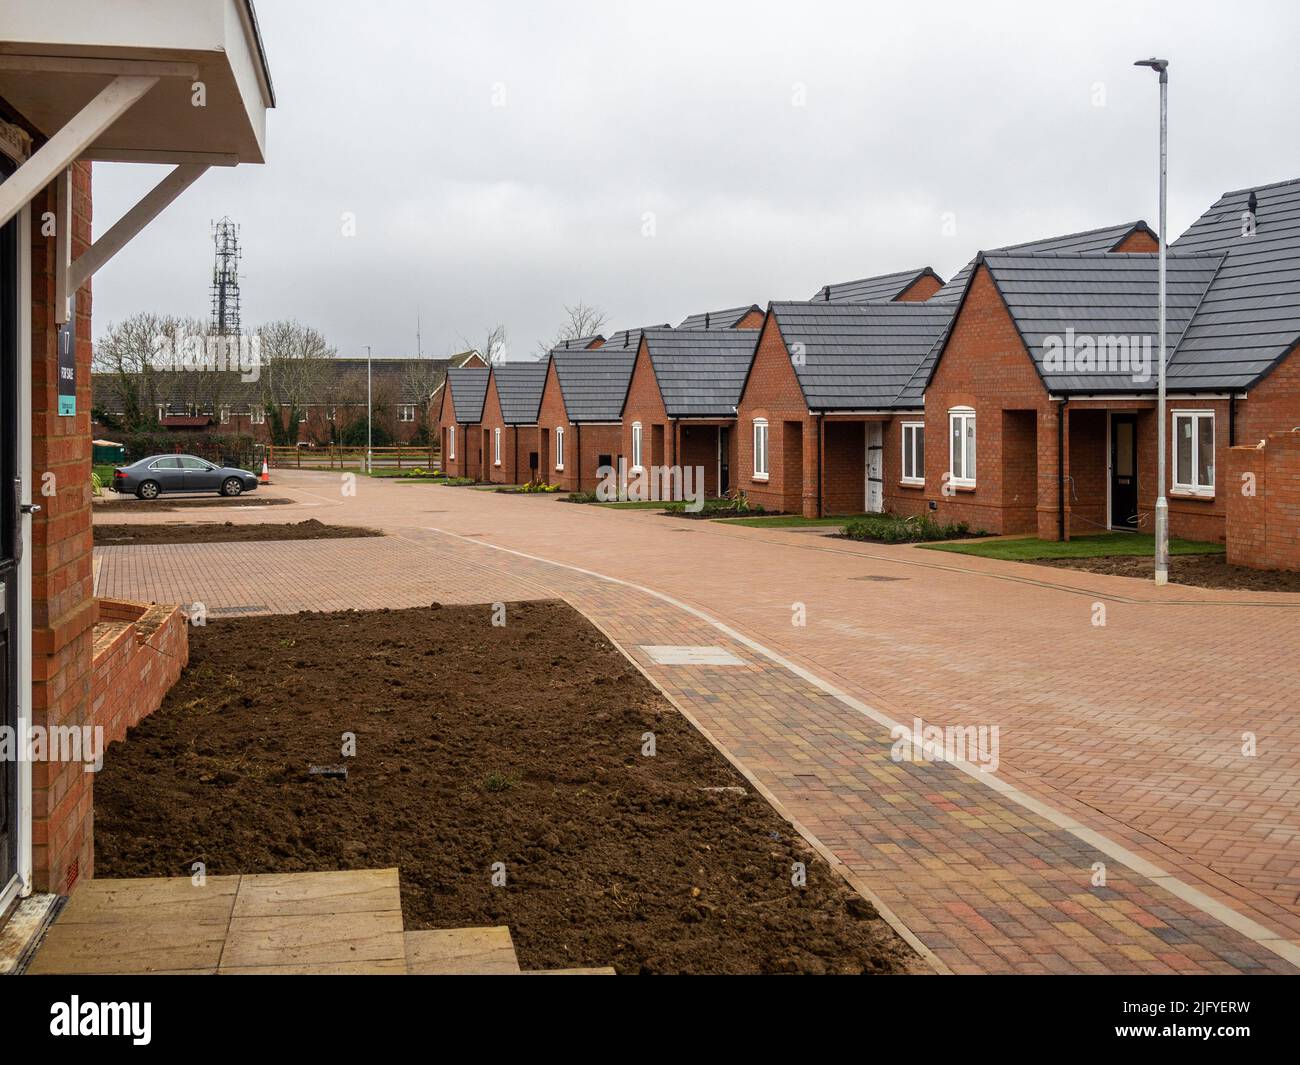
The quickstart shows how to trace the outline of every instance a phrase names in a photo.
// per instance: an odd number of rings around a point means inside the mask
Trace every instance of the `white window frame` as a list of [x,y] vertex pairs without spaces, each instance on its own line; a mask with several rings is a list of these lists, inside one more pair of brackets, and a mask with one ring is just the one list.
[[493,461],[495,466],[499,466],[502,464],[501,453],[502,429],[496,426],[493,430]]
[[770,474],[770,427],[767,418],[755,418],[753,422],[753,479],[757,481],[768,481]]
[[337,412],[336,407],[330,406],[328,409],[328,420],[331,422],[335,422],[337,419]]
[[632,462],[631,467],[633,472],[641,472],[643,465],[643,426],[639,421],[632,424],[631,451]]
[[[949,484],[956,487],[972,488],[976,486],[978,434],[975,409],[968,407],[956,407],[948,411]],[[956,458],[952,444],[954,426],[957,421],[963,422],[961,437],[963,443],[962,472],[959,477],[956,471]],[[967,434],[963,424],[968,421],[976,428],[969,455],[964,448]]]
[[258,425],[265,423],[265,409],[255,405],[250,408],[250,414],[251,424]]
[[555,471],[564,471],[564,457],[565,431],[564,427],[557,426],[555,430]]
[[[924,471],[924,437],[925,423],[921,421],[908,421],[901,424],[901,483],[911,485],[923,485],[925,480]],[[918,464],[917,445],[918,439],[920,443],[920,461]],[[911,459],[912,473],[908,474],[909,458]],[[909,432],[913,438],[909,445]]]
[[404,423],[415,422],[415,409],[414,405],[405,404],[399,406],[399,421]]
[[455,460],[456,456],[456,426],[452,425],[448,427],[448,460]]
[[[1175,409],[1171,416],[1171,437],[1173,441],[1171,471],[1172,492],[1206,498],[1213,498],[1215,494],[1215,481],[1217,474],[1215,451],[1217,440],[1217,428],[1215,424],[1215,411],[1206,409]],[[1180,481],[1178,469],[1178,433],[1179,423],[1184,420],[1190,420],[1192,424],[1191,443],[1191,475],[1193,480],[1189,483]],[[1200,421],[1208,419],[1211,427],[1210,458],[1210,484],[1198,484],[1200,464]]]
[[229,424],[231,413],[229,406],[224,405],[220,407],[219,416],[219,420],[221,424]]

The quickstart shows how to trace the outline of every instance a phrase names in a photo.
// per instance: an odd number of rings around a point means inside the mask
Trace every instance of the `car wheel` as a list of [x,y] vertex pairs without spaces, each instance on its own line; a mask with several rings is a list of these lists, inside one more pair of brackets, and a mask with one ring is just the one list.
[[242,482],[237,478],[232,477],[223,482],[219,493],[224,496],[239,496],[243,490]]
[[160,486],[156,481],[147,480],[141,483],[137,488],[136,493],[138,497],[143,500],[152,500],[157,498],[161,491]]

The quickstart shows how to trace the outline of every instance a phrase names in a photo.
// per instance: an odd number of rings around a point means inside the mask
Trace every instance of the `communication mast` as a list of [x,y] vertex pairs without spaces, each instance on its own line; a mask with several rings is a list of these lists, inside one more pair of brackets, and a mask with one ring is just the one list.
[[239,226],[227,216],[212,224],[212,232],[215,249],[215,258],[211,291],[211,307],[210,332],[217,335],[238,335],[241,330],[240,310],[239,265],[241,254],[239,244]]

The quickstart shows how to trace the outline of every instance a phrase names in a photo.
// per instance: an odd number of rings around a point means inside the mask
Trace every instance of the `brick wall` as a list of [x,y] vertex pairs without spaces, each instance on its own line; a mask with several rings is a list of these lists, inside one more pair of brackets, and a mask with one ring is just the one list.
[[1218,488],[1225,501],[1227,559],[1229,563],[1263,569],[1300,570],[1300,432],[1269,433],[1258,446],[1243,445],[1230,448]]
[[[485,400],[482,427],[488,443],[487,480],[499,484],[518,484],[527,482],[532,474],[529,464],[530,452],[537,450],[536,426],[515,426],[506,424],[503,417],[495,378],[491,376]],[[501,463],[496,465],[492,448],[493,435],[498,429],[501,433]]]
[[862,512],[865,508],[866,471],[865,464],[866,432],[864,422],[826,420],[824,427],[823,468],[823,510],[830,515]]
[[934,276],[927,274],[920,277],[895,298],[898,302],[919,302],[926,301],[938,291],[942,286],[941,282]]
[[[33,497],[43,508],[32,520],[33,725],[47,727],[90,725],[91,660],[95,605],[92,596],[91,506],[88,489],[91,463],[90,394],[92,297],[90,284],[79,292],[76,307],[77,414],[73,417],[57,416],[57,325],[55,321],[54,237],[41,235],[40,216],[57,208],[52,185],[32,200],[32,427]],[[42,762],[33,765],[33,857],[36,889],[67,892],[79,874],[92,869],[92,778],[79,764]],[[91,164],[78,162],[73,168],[71,251],[75,260],[89,246],[91,230]]]
[[[456,423],[450,385],[441,389],[437,425],[443,472],[452,477],[469,477],[477,479],[483,476],[481,426]],[[453,426],[455,431],[455,454],[452,458],[450,443]]]
[[[633,369],[623,413],[620,450],[631,466],[632,459],[633,424],[639,422],[642,427],[642,462],[644,466],[677,464],[678,459],[674,452],[674,435],[644,338],[642,338]],[[663,442],[657,454],[654,444],[660,437]],[[660,432],[653,431],[657,425]]]
[[[732,479],[752,502],[773,510],[803,513],[805,492],[805,451],[811,447],[812,459],[806,462],[808,471],[815,471],[816,428],[790,360],[787,347],[775,318],[769,315],[762,329],[752,366],[739,404],[736,434],[737,460]],[[769,424],[769,475],[766,480],[755,479],[753,463],[753,423],[758,418],[766,418]],[[815,509],[815,477],[811,492]]]
[[[106,743],[125,739],[127,730],[157,709],[188,661],[188,623],[179,606],[167,604],[141,604],[100,598],[94,650],[91,716],[93,724],[103,726]],[[90,869],[82,867],[82,875],[89,875]]]

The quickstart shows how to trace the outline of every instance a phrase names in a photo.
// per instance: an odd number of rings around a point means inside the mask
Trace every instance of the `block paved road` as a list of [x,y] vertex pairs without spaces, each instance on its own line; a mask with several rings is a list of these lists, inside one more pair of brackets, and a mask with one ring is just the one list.
[[[112,510],[132,520],[326,521],[383,527],[385,539],[97,549],[100,594],[204,603],[212,612],[388,606],[563,596],[603,628],[730,757],[938,962],[952,972],[1293,971],[1300,958],[1300,817],[1295,805],[1300,739],[1293,694],[1300,679],[1300,596],[1208,591],[941,554],[913,548],[855,544],[804,531],[759,530],[474,490],[363,479],[345,496],[339,474],[278,472],[272,494],[297,499],[296,506],[131,514],[130,504]],[[999,727],[997,773],[968,772],[949,763],[892,761],[890,723]],[[740,667],[658,665],[640,648],[656,644],[721,644],[746,662]],[[1105,864],[1106,887],[1093,886],[1095,864]],[[1245,733],[1255,736],[1256,754],[1242,755]]]

